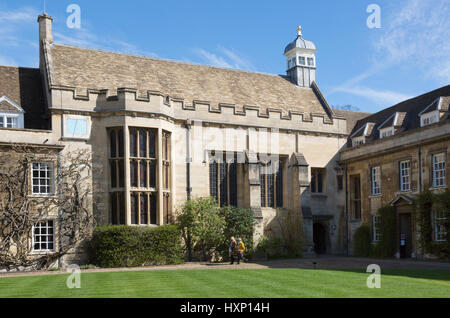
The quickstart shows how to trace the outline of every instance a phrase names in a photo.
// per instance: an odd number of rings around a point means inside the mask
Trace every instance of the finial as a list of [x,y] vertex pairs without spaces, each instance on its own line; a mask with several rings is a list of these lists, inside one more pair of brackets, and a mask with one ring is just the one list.
[[297,28],[297,32],[298,36],[302,36],[302,30],[301,26],[298,26]]

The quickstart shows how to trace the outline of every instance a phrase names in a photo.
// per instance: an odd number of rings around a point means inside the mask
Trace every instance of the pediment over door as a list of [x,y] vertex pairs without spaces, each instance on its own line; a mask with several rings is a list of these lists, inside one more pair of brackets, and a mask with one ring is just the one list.
[[401,195],[397,195],[390,203],[391,206],[399,206],[410,205],[414,204],[414,200],[415,201],[413,197],[405,194],[399,194]]

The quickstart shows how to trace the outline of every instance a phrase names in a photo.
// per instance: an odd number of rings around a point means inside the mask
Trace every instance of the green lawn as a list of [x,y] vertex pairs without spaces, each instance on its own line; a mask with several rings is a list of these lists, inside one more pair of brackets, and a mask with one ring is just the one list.
[[210,270],[172,270],[121,272],[108,272],[86,273],[81,274],[81,289],[67,289],[66,284],[67,274],[44,275],[38,276],[0,278],[0,297],[141,297],[159,297],[163,298],[184,297],[196,298],[201,297],[309,297],[450,297],[450,271],[442,270],[382,270],[381,289],[370,289],[366,287],[366,280],[369,274],[361,271],[316,270],[304,269],[212,269]]

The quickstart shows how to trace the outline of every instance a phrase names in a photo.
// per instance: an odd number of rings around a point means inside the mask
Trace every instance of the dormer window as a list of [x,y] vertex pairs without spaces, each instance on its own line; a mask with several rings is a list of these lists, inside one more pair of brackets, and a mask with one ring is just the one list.
[[305,65],[305,57],[301,56],[299,56],[298,61],[299,61],[299,65]]
[[353,133],[350,137],[350,138],[352,142],[352,147],[358,146],[366,143],[366,137],[370,137],[372,133],[374,125],[374,123],[368,122],[363,125]]
[[389,137],[394,135],[394,127],[385,127],[387,128],[380,129],[380,139]]
[[0,99],[0,128],[24,128],[24,111],[21,107],[5,96],[1,96]]
[[360,145],[365,144],[365,139],[362,135],[362,137],[356,137],[352,139],[352,146],[355,147]]
[[437,111],[431,111],[433,112],[426,113],[421,115],[421,127],[422,127],[436,123],[439,121],[439,112]]
[[420,123],[421,127],[433,124],[439,122],[442,115],[449,111],[449,97],[445,97],[441,96],[435,100],[429,105],[422,110],[419,114],[420,118]]
[[314,66],[314,59],[312,58],[307,58],[308,66]]

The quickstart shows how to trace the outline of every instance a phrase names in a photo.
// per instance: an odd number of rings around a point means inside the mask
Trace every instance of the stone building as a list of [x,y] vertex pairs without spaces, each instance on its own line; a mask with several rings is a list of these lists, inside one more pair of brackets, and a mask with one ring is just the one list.
[[[449,183],[450,137],[449,105],[450,101],[450,86],[446,86],[402,102],[358,121],[348,139],[348,147],[340,152],[340,163],[345,172],[347,188],[347,223],[349,245],[351,253],[353,233],[362,224],[370,224],[372,231],[372,242],[377,242],[380,238],[377,230],[379,222],[378,209],[383,206],[390,205],[395,207],[397,218],[398,251],[396,256],[405,258],[419,256],[417,225],[413,217],[414,196],[426,190],[437,191],[447,188]],[[433,217],[433,237],[435,241],[445,240],[445,229],[440,224],[440,215],[436,213]]]
[[[31,104],[23,103],[7,90],[0,104],[19,116],[24,116],[24,126],[0,125],[0,143],[25,143],[58,148],[62,154],[72,149],[85,149],[93,153],[94,166],[104,168],[94,170],[95,200],[100,203],[99,216],[101,223],[155,226],[168,223],[183,202],[189,198],[214,195],[220,205],[232,205],[252,209],[257,224],[254,236],[258,237],[269,232],[280,208],[302,214],[305,252],[312,252],[315,244],[316,252],[341,253],[345,252],[345,233],[341,230],[345,221],[345,194],[342,169],[337,166],[338,152],[344,146],[355,122],[368,114],[331,109],[316,84],[316,46],[304,39],[300,28],[294,41],[288,44],[284,52],[287,62],[287,74],[283,76],[220,68],[69,46],[55,43],[52,36],[52,18],[45,14],[38,17],[40,69],[25,71],[34,75],[32,85],[20,74],[24,70],[15,68],[11,72],[19,73],[19,80],[4,77],[0,80],[19,86],[41,87],[38,99],[30,96]],[[51,164],[45,167],[51,172],[55,167]],[[54,234],[59,229],[55,223]]]

